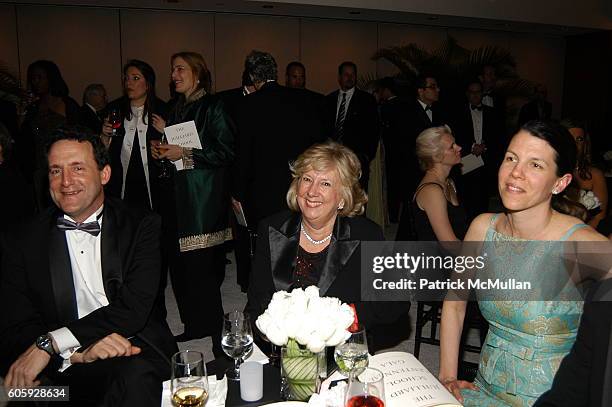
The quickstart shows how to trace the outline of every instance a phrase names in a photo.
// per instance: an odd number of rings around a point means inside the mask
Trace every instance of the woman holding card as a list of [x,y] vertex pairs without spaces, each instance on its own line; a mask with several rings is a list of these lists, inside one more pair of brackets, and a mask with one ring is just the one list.
[[228,222],[230,203],[230,169],[234,156],[234,127],[220,100],[209,93],[211,85],[210,74],[202,55],[191,52],[180,52],[171,57],[172,78],[178,97],[170,113],[166,126],[193,121],[197,130],[201,148],[184,147],[174,144],[158,144],[154,150],[154,158],[169,160],[183,166],[174,176],[178,248],[177,267],[171,268],[171,280],[185,332],[175,338],[180,342],[212,335],[214,355],[222,354],[220,346],[223,311],[220,290],[220,286],[224,278],[225,256],[222,244],[233,237]]

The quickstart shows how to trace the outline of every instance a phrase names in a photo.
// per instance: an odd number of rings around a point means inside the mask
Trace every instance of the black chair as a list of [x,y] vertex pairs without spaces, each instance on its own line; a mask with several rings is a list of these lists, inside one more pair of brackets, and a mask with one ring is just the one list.
[[[486,320],[480,312],[477,302],[469,302],[466,311],[463,328],[459,354],[459,361],[458,378],[462,380],[473,381],[476,375],[479,364],[463,360],[464,353],[469,352],[479,354],[484,344],[488,330],[488,324]],[[419,301],[417,304],[417,310],[415,336],[415,344],[413,353],[416,358],[419,358],[420,348],[422,343],[439,346],[441,341],[438,338],[438,326],[441,321],[442,302],[436,301]],[[480,345],[466,344],[468,331],[473,328],[479,330],[479,337]],[[429,323],[430,327],[429,335],[423,335],[423,329]]]

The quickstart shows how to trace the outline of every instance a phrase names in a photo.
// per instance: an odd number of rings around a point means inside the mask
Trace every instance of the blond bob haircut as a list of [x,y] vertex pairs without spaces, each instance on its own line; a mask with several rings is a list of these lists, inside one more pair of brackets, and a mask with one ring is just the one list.
[[425,130],[419,134],[416,140],[416,155],[420,166],[423,171],[426,171],[432,168],[437,161],[440,160],[443,154],[443,148],[441,141],[443,135],[447,134],[452,136],[452,130],[446,125],[442,126],[432,127]]
[[315,144],[302,153],[290,166],[293,179],[286,196],[287,204],[292,211],[300,212],[297,199],[299,184],[303,175],[310,170],[321,171],[336,170],[339,176],[341,192],[340,193],[344,206],[338,210],[338,215],[350,217],[363,214],[368,199],[359,182],[361,174],[361,167],[360,162],[354,152],[346,147],[335,142],[327,142],[320,144]]

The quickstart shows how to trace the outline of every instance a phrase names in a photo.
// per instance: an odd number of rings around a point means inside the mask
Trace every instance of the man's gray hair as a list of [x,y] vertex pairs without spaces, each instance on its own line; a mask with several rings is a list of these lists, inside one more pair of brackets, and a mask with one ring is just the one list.
[[247,56],[245,63],[245,69],[248,73],[254,83],[265,82],[269,80],[277,81],[277,64],[274,58],[270,53],[254,50]]
[[93,95],[94,94],[98,94],[98,95],[107,93],[103,85],[101,84],[93,83],[95,84],[89,84],[85,89],[83,95],[83,104],[88,103],[89,97]]

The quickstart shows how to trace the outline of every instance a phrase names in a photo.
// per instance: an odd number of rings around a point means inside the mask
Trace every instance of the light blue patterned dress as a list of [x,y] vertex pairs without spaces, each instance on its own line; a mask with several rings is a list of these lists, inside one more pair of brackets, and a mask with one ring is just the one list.
[[[477,293],[481,312],[491,325],[482,350],[475,384],[480,391],[462,390],[465,406],[493,407],[504,406],[532,406],[539,396],[550,388],[555,374],[563,358],[570,350],[575,340],[584,304],[580,301],[487,301]],[[548,281],[567,281],[560,255],[563,243],[555,242],[538,242],[534,244],[499,233],[493,228],[498,215],[494,215],[486,234],[484,246],[488,256],[489,272],[495,278],[534,281],[534,276],[540,276]],[[559,241],[566,241],[572,233],[586,225],[577,223]]]

